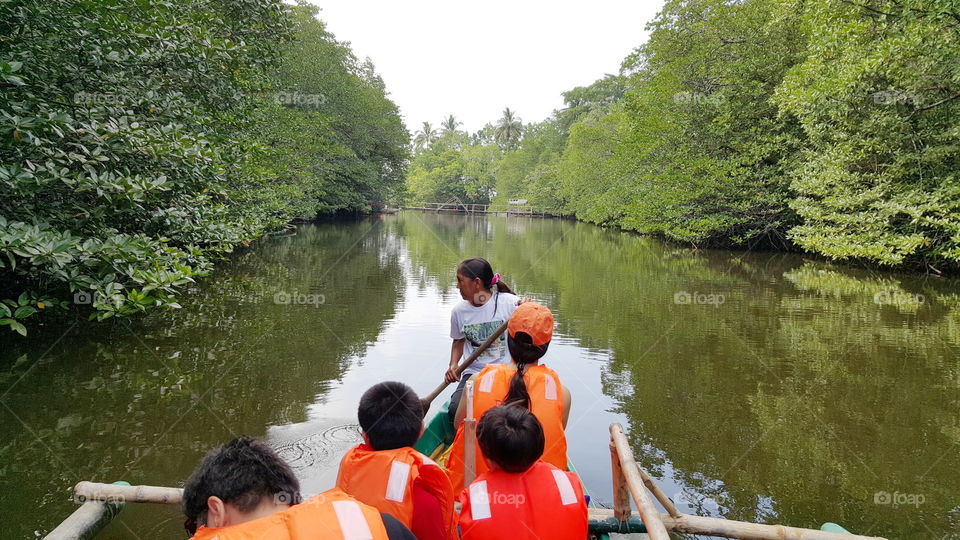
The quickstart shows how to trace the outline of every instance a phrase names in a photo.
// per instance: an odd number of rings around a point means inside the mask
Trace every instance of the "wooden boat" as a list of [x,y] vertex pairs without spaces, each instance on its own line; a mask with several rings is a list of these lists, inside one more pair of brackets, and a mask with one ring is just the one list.
[[[651,479],[634,461],[622,429],[617,423],[611,426],[611,439],[610,443],[615,486],[614,491],[614,509],[601,508],[596,501],[590,500],[588,531],[591,539],[608,540],[611,533],[627,534],[640,533],[649,534],[650,538],[666,538],[668,532],[696,534],[763,540],[795,539],[800,540],[848,540],[869,538],[855,535],[835,523],[824,523],[819,531],[774,525],[756,524],[682,514]],[[414,448],[436,461],[453,442],[455,435],[448,418],[448,403],[444,403],[425,426],[424,432]],[[644,491],[650,491],[668,513],[661,515]],[[640,509],[639,516],[632,514],[628,492],[634,496],[635,502]],[[626,471],[631,469],[636,472],[633,476],[639,479],[631,482]],[[643,485],[629,485],[638,482]],[[648,532],[648,522],[651,526]]]
[[[646,533],[651,540],[668,540],[670,532],[759,540],[879,540],[883,539],[853,535],[838,525],[826,522],[819,530],[806,529],[775,525],[757,524],[683,514],[635,461],[625,435],[619,424],[612,424],[610,428],[611,463],[614,485],[613,509],[601,508],[592,500],[589,509],[588,540],[609,540],[611,533],[629,534]],[[85,539],[92,538],[118,514],[125,503],[140,502],[179,504],[183,491],[179,488],[144,486],[131,486],[125,482],[110,484],[80,482],[75,488],[75,499],[84,504],[45,538],[50,540]],[[432,458],[438,458],[453,441],[455,435],[449,423],[446,403],[427,423],[423,434],[414,447]],[[667,512],[661,513],[653,503],[654,497]],[[636,514],[631,507],[631,497],[637,508]]]

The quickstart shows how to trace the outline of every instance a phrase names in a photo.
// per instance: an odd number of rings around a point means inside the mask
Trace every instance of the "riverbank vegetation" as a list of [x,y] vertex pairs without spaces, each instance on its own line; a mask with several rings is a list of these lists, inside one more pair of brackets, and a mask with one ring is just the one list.
[[177,296],[196,276],[208,273],[215,259],[294,219],[341,211],[360,211],[393,197],[401,187],[409,136],[371,61],[360,61],[315,18],[318,10],[307,5],[289,6],[277,0],[192,0],[147,3],[123,0],[96,3],[30,1],[0,4],[0,145],[0,324],[23,334],[39,313],[78,309],[100,319],[177,306]]
[[960,77],[955,67],[960,64],[960,11],[950,1],[876,0],[860,3],[843,0],[745,0],[669,0],[650,26],[650,39],[625,59],[620,73],[563,93],[565,107],[542,122],[522,124],[512,110],[472,135],[450,128],[430,134],[418,131],[407,183],[409,200],[444,201],[455,196],[468,203],[505,203],[516,198],[552,213],[664,237],[694,245],[800,249],[835,260],[940,273],[960,270]]

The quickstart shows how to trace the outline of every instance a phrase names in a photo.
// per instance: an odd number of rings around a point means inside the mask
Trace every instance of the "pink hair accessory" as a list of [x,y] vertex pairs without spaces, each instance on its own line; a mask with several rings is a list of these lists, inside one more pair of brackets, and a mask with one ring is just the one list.
[[491,284],[492,285],[496,284],[500,281],[501,277],[502,276],[498,273],[495,273],[492,279]]

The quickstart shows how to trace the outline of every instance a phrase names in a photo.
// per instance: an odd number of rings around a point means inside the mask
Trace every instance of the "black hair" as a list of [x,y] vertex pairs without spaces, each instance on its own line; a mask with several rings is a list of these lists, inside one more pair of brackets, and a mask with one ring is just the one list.
[[[480,278],[485,289],[491,289],[493,285],[492,281],[495,275],[489,262],[482,258],[477,257],[466,259],[459,264],[457,271],[471,279]],[[500,279],[496,284],[497,292],[512,293],[514,292]]]
[[549,342],[539,346],[533,345],[531,336],[524,332],[517,332],[514,336],[507,336],[508,349],[512,358],[517,365],[517,371],[511,379],[508,393],[504,400],[504,404],[515,404],[530,409],[530,397],[524,380],[525,368],[526,364],[539,361],[546,353],[549,346]]
[[400,448],[414,445],[419,437],[423,423],[422,407],[418,396],[410,387],[400,382],[389,381],[374,385],[362,395],[358,409],[358,418],[361,428],[367,435],[374,450],[386,450]]
[[267,444],[248,437],[239,437],[207,453],[185,483],[181,504],[183,512],[187,518],[188,527],[206,523],[208,498],[213,495],[236,507],[242,512],[249,512],[255,509],[266,496],[278,502],[296,504],[300,502],[300,485],[289,465],[284,461]]
[[477,428],[477,435],[480,448],[484,456],[494,462],[506,472],[519,473],[526,471],[542,456],[545,446],[545,440],[542,427],[536,416],[526,409],[515,406],[504,405],[489,409],[481,418]]
[[[458,266],[457,271],[470,279],[480,279],[485,289],[490,290],[494,285],[492,282],[495,274],[489,262],[481,257],[464,259]],[[505,283],[501,279],[495,284],[497,288],[497,293],[503,292],[513,294],[512,289]],[[498,297],[498,293],[495,297],[494,313],[496,313]]]

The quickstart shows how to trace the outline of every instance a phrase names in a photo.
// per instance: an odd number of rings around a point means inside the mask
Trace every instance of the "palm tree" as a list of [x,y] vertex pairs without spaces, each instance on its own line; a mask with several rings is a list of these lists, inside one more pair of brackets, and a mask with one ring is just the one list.
[[516,147],[522,133],[522,122],[508,107],[503,111],[503,116],[498,122],[495,129],[494,137],[497,143],[505,149],[511,149]]
[[457,121],[454,115],[451,114],[440,124],[444,134],[455,132],[457,131],[457,127],[463,123],[458,121]]
[[437,140],[438,136],[437,132],[429,122],[423,122],[422,129],[415,134],[414,143],[414,148],[418,151],[431,144]]

